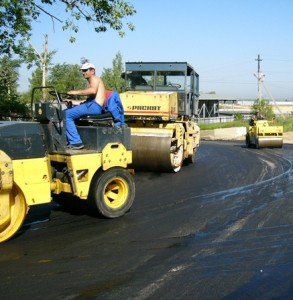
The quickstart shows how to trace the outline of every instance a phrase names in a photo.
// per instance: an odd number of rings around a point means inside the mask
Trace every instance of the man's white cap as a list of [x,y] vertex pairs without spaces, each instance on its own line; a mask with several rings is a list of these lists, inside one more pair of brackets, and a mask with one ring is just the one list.
[[91,69],[89,68],[95,69],[95,66],[91,63],[86,63],[82,65],[80,69],[82,70],[83,69]]

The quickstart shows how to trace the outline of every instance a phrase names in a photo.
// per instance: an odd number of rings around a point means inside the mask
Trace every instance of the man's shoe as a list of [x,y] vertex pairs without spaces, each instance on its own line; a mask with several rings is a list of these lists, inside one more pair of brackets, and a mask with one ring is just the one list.
[[69,144],[67,147],[67,149],[74,150],[80,150],[84,148],[84,145],[80,143],[78,144]]

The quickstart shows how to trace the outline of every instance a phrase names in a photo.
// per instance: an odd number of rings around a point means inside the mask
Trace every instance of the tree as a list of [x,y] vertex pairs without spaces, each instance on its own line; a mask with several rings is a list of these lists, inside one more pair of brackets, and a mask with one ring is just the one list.
[[121,76],[124,70],[122,59],[122,56],[120,52],[118,52],[115,57],[112,61],[112,69],[110,68],[104,68],[101,77],[105,85],[106,89],[110,90],[114,90],[118,92],[122,92],[125,84],[123,79]]
[[[39,53],[34,46],[30,43],[29,42],[30,46],[25,50],[24,49],[23,55],[27,64],[27,68],[29,69],[34,66],[36,66],[40,69],[42,70],[41,76],[42,80],[40,86],[46,86],[47,73],[53,56],[57,51],[53,51],[49,52],[48,49],[48,36],[46,33],[44,37],[45,41],[43,45],[43,52]],[[46,92],[47,91],[43,90],[42,98],[46,100]]]
[[7,98],[7,100],[14,97],[14,95],[16,95],[18,76],[18,69],[20,66],[20,61],[18,60],[11,60],[8,56],[4,56],[0,61],[1,68],[0,71],[0,92],[2,97]]
[[48,77],[48,84],[53,86],[60,92],[66,92],[70,90],[82,89],[86,87],[86,82],[83,77],[80,71],[80,66],[76,64],[72,65],[73,64],[68,64],[62,63],[64,64],[59,64],[53,65],[55,66],[51,68],[50,73]]
[[38,87],[42,86],[42,69],[39,67],[38,67],[33,71],[31,76],[32,76],[29,80],[30,85],[30,89],[31,91],[33,87]]
[[[69,30],[77,35],[79,28],[76,24],[82,20],[94,24],[94,29],[96,33],[104,32],[110,29],[117,31],[122,38],[125,35],[123,22],[126,17],[134,15],[136,12],[133,6],[124,0],[39,0],[1,0],[0,19],[0,54],[12,55],[13,53],[22,54],[31,35],[33,27],[33,22],[39,20],[41,16],[46,16],[52,20],[52,27],[55,21],[62,23],[63,30]],[[53,11],[58,8],[59,11],[62,6],[64,10],[64,20],[57,19],[49,10]],[[126,22],[127,28],[134,31],[134,26],[131,22]],[[74,42],[76,37],[70,36],[70,42]]]
[[[50,68],[47,78],[46,82],[47,82],[46,86],[52,86],[59,92],[66,92],[73,89],[82,89],[86,87],[86,82],[83,77],[80,71],[80,66],[76,64],[68,64],[64,63],[62,64],[57,64]],[[39,66],[32,74],[32,76],[29,80],[30,84],[30,89],[29,93],[23,93],[22,101],[26,102],[30,102],[31,94],[34,87],[39,87],[43,86],[42,81],[42,70]],[[39,90],[35,91],[36,98],[43,99],[43,95]],[[48,90],[44,89],[45,92],[48,92]]]
[[26,106],[18,101],[17,86],[17,82],[19,77],[18,70],[20,66],[20,60],[12,60],[7,56],[5,56],[0,59],[0,107],[1,115],[9,116],[13,113],[22,113],[26,112]]
[[271,104],[269,104],[269,101],[264,99],[260,99],[262,100],[256,100],[252,106],[251,111],[252,109],[252,114],[254,114],[258,111],[259,112],[267,119],[272,119],[274,116],[273,108]]

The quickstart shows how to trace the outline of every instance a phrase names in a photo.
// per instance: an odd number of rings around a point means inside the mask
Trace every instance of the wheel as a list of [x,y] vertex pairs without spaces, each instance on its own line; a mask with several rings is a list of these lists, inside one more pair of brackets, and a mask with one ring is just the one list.
[[108,170],[104,172],[99,170],[94,176],[91,183],[91,187],[89,195],[88,202],[90,208],[94,214],[100,215],[107,218],[114,218],[119,217],[123,215],[128,212],[132,205],[134,200],[135,192],[135,184],[132,175],[130,175],[128,171],[122,168],[116,167]]
[[1,232],[0,233],[0,243],[5,241],[9,239],[18,231],[21,226],[22,225],[27,213],[27,207],[24,195],[23,194],[19,188],[15,185],[14,185],[10,194],[9,199],[10,219],[7,223],[0,227]]
[[171,152],[170,157],[171,165],[174,173],[179,172],[182,166],[183,162],[183,154],[184,156],[183,149],[183,145],[182,145],[175,151],[177,152]]
[[248,149],[251,145],[250,142],[250,139],[249,134],[246,134],[246,145]]
[[196,150],[194,147],[193,152],[193,153],[186,158],[186,163],[189,163],[194,164],[196,159]]

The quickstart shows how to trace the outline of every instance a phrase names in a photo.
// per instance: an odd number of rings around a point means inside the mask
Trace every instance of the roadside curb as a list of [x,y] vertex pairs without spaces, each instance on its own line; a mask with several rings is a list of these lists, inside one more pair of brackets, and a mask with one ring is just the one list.
[[245,140],[246,131],[246,127],[234,127],[232,128],[222,128],[210,130],[200,130],[201,140],[236,140],[234,139],[241,140]]

